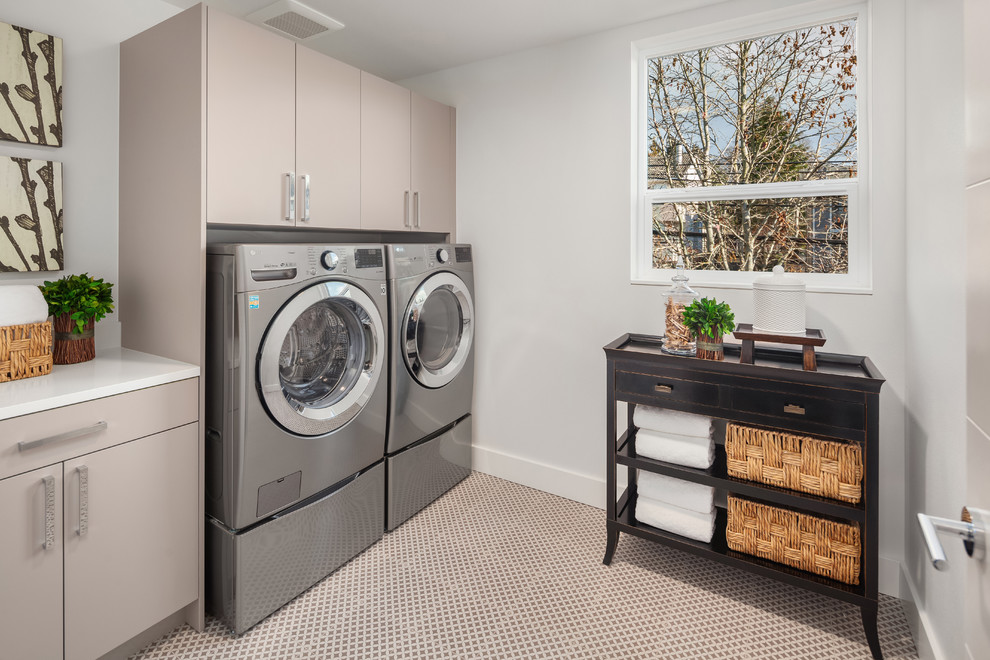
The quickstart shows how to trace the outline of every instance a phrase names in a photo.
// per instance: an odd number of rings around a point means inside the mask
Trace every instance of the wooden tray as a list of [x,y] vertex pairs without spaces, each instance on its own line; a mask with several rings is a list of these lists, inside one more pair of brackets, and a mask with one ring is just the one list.
[[792,335],[774,334],[754,332],[752,324],[739,323],[733,333],[734,338],[742,340],[740,363],[749,364],[754,364],[754,341],[760,341],[799,345],[803,346],[803,368],[807,371],[817,371],[815,348],[824,345],[826,341],[825,333],[819,329],[806,329],[805,335]]

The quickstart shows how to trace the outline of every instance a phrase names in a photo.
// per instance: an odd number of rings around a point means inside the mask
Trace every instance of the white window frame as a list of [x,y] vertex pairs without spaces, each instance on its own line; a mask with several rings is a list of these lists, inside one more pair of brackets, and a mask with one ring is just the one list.
[[[632,46],[632,119],[634,123],[632,153],[631,281],[635,284],[670,285],[673,269],[654,269],[652,262],[652,216],[654,203],[841,195],[848,198],[848,272],[843,274],[803,273],[795,274],[807,284],[808,291],[847,293],[872,293],[872,263],[869,180],[869,96],[870,90],[869,7],[861,2],[829,1],[809,3],[810,7],[791,8],[634,42]],[[647,189],[647,62],[651,59],[849,19],[856,19],[857,84],[857,178],[799,182],[789,182],[684,188]],[[761,272],[706,270],[690,270],[689,274],[691,285],[718,288],[749,288]]]

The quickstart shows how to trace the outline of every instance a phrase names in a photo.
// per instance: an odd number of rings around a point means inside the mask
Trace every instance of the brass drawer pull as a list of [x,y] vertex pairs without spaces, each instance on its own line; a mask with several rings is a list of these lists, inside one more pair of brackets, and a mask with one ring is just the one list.
[[669,385],[662,384],[658,384],[654,386],[656,392],[668,394],[672,392],[673,387]]
[[784,407],[784,412],[789,414],[804,415],[805,413],[805,408],[801,406],[790,404],[786,404]]

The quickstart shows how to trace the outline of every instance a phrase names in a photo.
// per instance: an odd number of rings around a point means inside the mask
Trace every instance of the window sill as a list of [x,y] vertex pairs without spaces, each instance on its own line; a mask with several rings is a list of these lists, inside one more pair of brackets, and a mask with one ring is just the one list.
[[[851,284],[847,286],[839,285],[816,285],[808,284],[805,289],[809,293],[840,294],[847,295],[873,295],[872,286]],[[746,282],[730,282],[714,280],[710,281],[702,281],[692,277],[688,284],[695,289],[752,289],[752,281]],[[671,286],[670,277],[661,280],[631,278],[630,283],[634,285]],[[766,273],[760,273],[756,275],[766,275]]]

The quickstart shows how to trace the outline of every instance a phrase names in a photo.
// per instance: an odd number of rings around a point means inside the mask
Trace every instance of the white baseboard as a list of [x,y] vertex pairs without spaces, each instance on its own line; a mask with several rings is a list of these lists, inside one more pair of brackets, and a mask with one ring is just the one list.
[[[605,509],[605,482],[597,477],[573,472],[474,444],[472,455],[474,470],[598,508]],[[900,598],[907,593],[902,590],[901,567],[897,560],[880,556],[878,570],[878,588],[881,593]],[[619,486],[624,486],[624,475],[620,474]]]
[[473,445],[472,450],[473,469],[490,475],[602,509],[605,509],[605,482],[595,477],[567,471],[550,465],[539,463],[484,447]]
[[918,608],[918,591],[916,586],[907,571],[902,567],[900,574],[901,589],[906,597],[902,600],[907,618],[918,652],[920,660],[945,660],[945,656],[937,642],[936,638],[930,633],[932,626],[926,612]]

